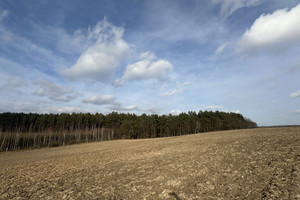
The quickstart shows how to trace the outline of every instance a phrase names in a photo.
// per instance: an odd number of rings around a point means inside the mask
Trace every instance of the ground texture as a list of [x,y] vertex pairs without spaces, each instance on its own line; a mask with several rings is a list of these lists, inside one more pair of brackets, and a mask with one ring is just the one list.
[[265,128],[245,130],[225,131],[166,138],[137,140],[124,140],[74,145],[62,147],[0,153],[0,199],[116,199],[234,199],[300,199],[300,127],[290,127],[288,128]]

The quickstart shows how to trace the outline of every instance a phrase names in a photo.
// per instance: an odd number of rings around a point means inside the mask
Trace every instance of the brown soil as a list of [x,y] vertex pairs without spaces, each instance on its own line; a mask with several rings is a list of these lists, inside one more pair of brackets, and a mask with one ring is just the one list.
[[0,153],[0,199],[151,199],[269,199],[300,199],[300,127],[291,127],[287,128],[268,128],[215,132],[167,138],[136,140],[124,140],[74,145],[62,147]]

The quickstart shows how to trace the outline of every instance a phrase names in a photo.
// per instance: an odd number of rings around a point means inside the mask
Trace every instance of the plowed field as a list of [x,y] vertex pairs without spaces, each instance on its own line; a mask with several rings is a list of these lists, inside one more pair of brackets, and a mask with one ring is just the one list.
[[281,128],[265,128],[205,133],[176,137],[136,140],[123,140],[84,144],[61,147],[0,153],[0,199],[122,199],[248,199],[300,199],[300,127],[285,127]]

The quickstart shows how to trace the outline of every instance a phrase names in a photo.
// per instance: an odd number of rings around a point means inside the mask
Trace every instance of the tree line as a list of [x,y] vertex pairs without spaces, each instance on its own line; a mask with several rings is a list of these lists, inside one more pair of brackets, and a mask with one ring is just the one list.
[[0,113],[0,150],[14,150],[28,148],[38,148],[46,146],[57,146],[69,144],[93,141],[101,141],[119,139],[132,139],[176,136],[204,132],[248,128],[252,128],[257,127],[256,123],[248,119],[244,118],[241,114],[233,113],[205,111],[194,112],[190,112],[177,115],[159,115],[155,114],[149,115],[145,114],[139,115],[127,113],[121,113],[113,112],[106,115],[99,113],[94,114],[88,113],[74,113],[70,114],[66,113],[57,114],[15,113],[5,112],[7,113]]

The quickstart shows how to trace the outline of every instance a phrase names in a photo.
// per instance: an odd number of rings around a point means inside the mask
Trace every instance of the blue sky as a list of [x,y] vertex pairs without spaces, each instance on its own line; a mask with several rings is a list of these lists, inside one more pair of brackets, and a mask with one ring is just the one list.
[[2,0],[0,6],[0,112],[27,112],[48,113],[75,112],[108,113],[113,111],[136,113],[177,114],[181,112],[205,110],[232,112],[237,112],[261,125],[300,125],[300,2],[295,0],[219,0],[185,1],[181,0],[151,1],[124,0],[116,1],[70,1],[18,1]]

